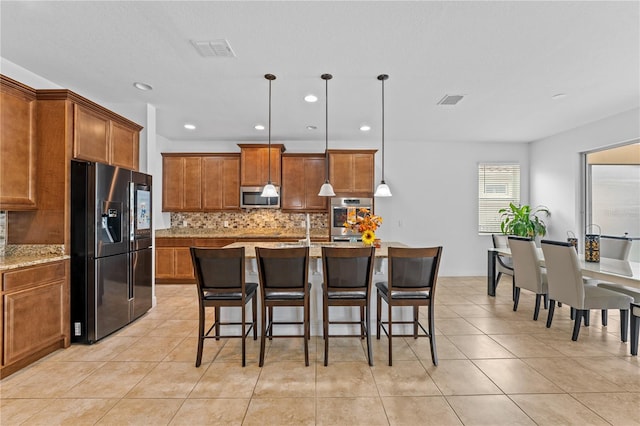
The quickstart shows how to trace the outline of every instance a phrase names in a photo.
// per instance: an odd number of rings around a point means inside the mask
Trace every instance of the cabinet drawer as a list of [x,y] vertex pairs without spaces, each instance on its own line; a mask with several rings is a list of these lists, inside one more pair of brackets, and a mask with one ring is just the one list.
[[19,270],[4,272],[3,277],[2,289],[6,292],[18,290],[30,287],[33,287],[56,280],[60,280],[65,278],[65,267],[64,262],[60,261],[39,266],[34,266]]

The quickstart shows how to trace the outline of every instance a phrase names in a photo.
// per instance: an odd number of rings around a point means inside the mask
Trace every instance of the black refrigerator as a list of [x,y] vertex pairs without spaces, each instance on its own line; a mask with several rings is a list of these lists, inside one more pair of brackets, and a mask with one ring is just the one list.
[[151,176],[131,170],[99,163],[72,161],[71,172],[71,334],[73,342],[93,343],[134,321],[151,308],[152,304],[152,217]]

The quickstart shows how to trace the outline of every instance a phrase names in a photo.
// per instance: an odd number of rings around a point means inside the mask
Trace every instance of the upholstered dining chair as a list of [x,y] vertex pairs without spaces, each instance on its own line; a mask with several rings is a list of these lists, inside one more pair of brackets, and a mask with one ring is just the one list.
[[517,311],[521,289],[523,288],[536,294],[536,298],[533,318],[534,322],[538,319],[541,301],[544,297],[546,309],[548,288],[546,272],[539,266],[536,251],[535,242],[528,238],[511,236],[509,239],[509,245],[512,255],[514,276],[515,296],[513,310]]
[[[328,366],[329,339],[330,335],[329,330],[331,324],[359,324],[360,333],[356,336],[366,339],[369,365],[373,366],[373,360],[369,326],[370,314],[370,297],[375,257],[375,247],[364,247],[358,248],[348,247],[322,247],[322,258],[324,283],[322,288],[323,296],[323,326],[324,348],[324,365]],[[330,321],[330,309],[333,306],[359,307],[359,321]],[[336,335],[332,337],[350,337],[354,335]]]
[[[264,363],[266,338],[289,337],[303,337],[304,345],[305,365],[309,367],[308,341],[310,337],[310,293],[311,285],[308,281],[309,257],[309,247],[277,248],[271,248],[255,247],[262,305],[261,326],[261,341],[259,366],[262,367]],[[273,311],[275,307],[302,307],[302,321],[294,322],[275,322]],[[302,325],[302,334],[294,335],[273,335],[273,325]]]
[[630,303],[634,301],[631,296],[594,286],[584,285],[580,266],[576,251],[570,243],[546,240],[542,240],[541,244],[544,256],[548,282],[549,296],[550,301],[546,328],[551,326],[554,313],[555,301],[564,303],[575,309],[575,320],[572,337],[573,342],[578,339],[581,321],[588,315],[589,309],[620,309],[621,337],[622,342],[627,342],[627,328]]
[[[512,258],[503,256],[497,256],[496,271],[497,271],[496,286],[499,281],[502,275],[506,275],[511,276],[512,280],[512,298],[515,302],[515,295],[516,291],[515,287],[513,267]],[[494,248],[509,248],[508,236],[503,234],[492,234],[492,240]]]
[[[388,338],[388,350],[389,366],[392,366],[392,342],[394,324],[413,324],[413,334],[394,335],[400,337],[429,337],[431,354],[433,364],[438,365],[435,336],[435,324],[434,313],[435,293],[442,248],[442,246],[426,248],[400,248],[392,247],[388,248],[388,272],[387,281],[376,283],[377,293],[377,339],[380,339],[380,333],[381,327]],[[397,306],[413,306],[413,321],[392,321],[392,309]],[[428,332],[419,321],[419,306],[427,306]],[[387,321],[383,322],[381,317],[382,309],[382,300],[386,301],[388,309]],[[425,334],[418,334],[419,327]]]
[[[194,269],[198,293],[199,309],[199,325],[196,367],[201,365],[204,340],[208,338],[214,338],[218,340],[222,337],[240,337],[242,341],[242,366],[246,366],[246,347],[245,343],[247,335],[253,330],[253,339],[257,340],[257,299],[256,292],[258,284],[245,282],[245,251],[244,247],[236,248],[201,248],[191,247],[190,252]],[[241,307],[241,322],[222,322],[220,314],[222,307]],[[241,335],[221,335],[221,325],[241,325]],[[214,322],[205,333],[205,307],[214,307]],[[252,322],[246,322],[246,305],[252,301]]]

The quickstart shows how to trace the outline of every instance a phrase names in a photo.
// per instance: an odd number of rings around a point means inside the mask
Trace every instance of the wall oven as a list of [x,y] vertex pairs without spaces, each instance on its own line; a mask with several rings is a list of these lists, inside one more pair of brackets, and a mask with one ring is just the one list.
[[330,215],[331,241],[361,241],[361,234],[350,230],[343,226],[350,212],[353,216],[360,208],[366,208],[373,212],[373,198],[351,197],[337,197],[331,199],[330,206]]

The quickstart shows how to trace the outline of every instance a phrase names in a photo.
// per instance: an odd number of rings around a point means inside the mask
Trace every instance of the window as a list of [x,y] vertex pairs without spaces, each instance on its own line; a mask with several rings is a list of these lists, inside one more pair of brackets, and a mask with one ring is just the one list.
[[492,163],[480,163],[478,166],[478,209],[479,216],[478,229],[479,233],[500,233],[500,217],[499,210],[508,207],[510,203],[520,204],[520,164]]

